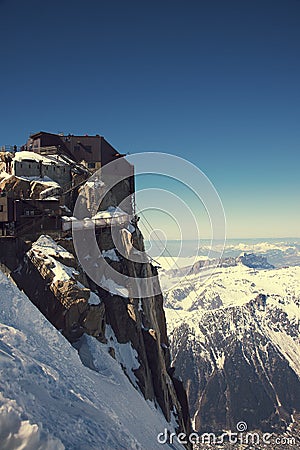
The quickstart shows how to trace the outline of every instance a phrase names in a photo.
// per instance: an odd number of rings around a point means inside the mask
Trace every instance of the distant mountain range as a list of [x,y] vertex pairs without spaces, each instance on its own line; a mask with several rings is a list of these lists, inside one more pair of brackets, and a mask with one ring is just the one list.
[[[227,239],[225,248],[223,250],[224,242],[206,240],[194,241],[196,240],[184,241],[168,241],[167,252],[163,252],[159,245],[152,245],[153,258],[158,260],[162,263],[167,261],[166,268],[170,268],[172,264],[171,260],[168,261],[170,254],[174,257],[179,257],[177,260],[180,266],[185,265],[190,265],[202,259],[213,258],[219,258],[221,254],[223,258],[235,258],[245,253],[266,257],[269,263],[277,268],[283,267],[300,265],[300,238],[291,238],[287,239],[246,239],[242,240],[232,239]],[[155,253],[160,249],[159,256]]]
[[256,430],[282,432],[291,427],[300,408],[300,362],[299,316],[300,294],[300,266],[276,269],[267,260],[265,256],[248,253],[239,256],[223,258],[206,279],[203,275],[211,267],[215,265],[215,261],[197,261],[187,271],[178,268],[161,272],[162,286],[172,286],[165,294],[165,305],[173,359],[177,375],[183,379],[188,395],[191,415],[195,429],[199,432],[220,432],[224,430],[234,430],[239,421],[247,422],[248,429]]

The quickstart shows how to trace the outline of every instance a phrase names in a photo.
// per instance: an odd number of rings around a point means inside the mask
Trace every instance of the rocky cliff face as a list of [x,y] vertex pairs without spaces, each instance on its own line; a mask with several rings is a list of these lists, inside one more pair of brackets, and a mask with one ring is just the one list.
[[[151,400],[160,407],[168,421],[173,421],[178,430],[188,432],[190,426],[186,395],[181,382],[174,377],[174,372],[170,364],[170,354],[162,295],[150,295],[146,298],[134,298],[124,295],[125,287],[121,293],[111,292],[96,285],[82,270],[76,258],[71,238],[61,239],[58,244],[46,236],[41,236],[26,254],[23,262],[12,275],[17,284],[52,323],[72,342],[76,345],[81,354],[81,342],[84,346],[84,334],[90,334],[103,344],[112,357],[119,361],[124,371],[133,384],[145,398]],[[116,270],[126,275],[148,278],[151,286],[154,269],[149,262],[133,262],[118,253],[108,230],[103,230],[97,238],[102,257]],[[137,227],[131,227],[131,232],[126,233],[136,249],[143,249],[143,238]]]

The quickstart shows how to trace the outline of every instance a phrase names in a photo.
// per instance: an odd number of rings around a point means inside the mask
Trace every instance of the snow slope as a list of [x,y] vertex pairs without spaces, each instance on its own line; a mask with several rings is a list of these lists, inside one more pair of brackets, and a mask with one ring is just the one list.
[[[85,337],[85,358],[94,371],[82,364],[77,352],[20,291],[0,271],[0,435],[1,449],[59,450],[66,449],[86,450],[133,449],[153,450],[162,446],[157,443],[157,435],[166,427],[172,432],[172,426],[165,421],[163,416],[151,403],[146,401],[131,384],[117,362],[107,354],[106,348],[92,337]],[[171,448],[183,448],[176,444]]]

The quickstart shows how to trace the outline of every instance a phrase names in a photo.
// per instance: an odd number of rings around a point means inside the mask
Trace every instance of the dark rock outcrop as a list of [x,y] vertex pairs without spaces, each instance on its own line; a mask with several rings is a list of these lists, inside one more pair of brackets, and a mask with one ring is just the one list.
[[244,265],[251,268],[258,269],[274,269],[274,266],[267,261],[267,258],[261,255],[257,255],[253,253],[247,254],[249,253],[243,253],[245,254],[237,258],[237,262],[241,262]]

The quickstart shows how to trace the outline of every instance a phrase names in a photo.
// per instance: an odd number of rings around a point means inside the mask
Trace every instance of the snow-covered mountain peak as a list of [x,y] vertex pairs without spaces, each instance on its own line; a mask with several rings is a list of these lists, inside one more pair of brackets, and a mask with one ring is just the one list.
[[[182,377],[187,388],[193,422],[197,431],[213,431],[231,428],[240,420],[245,420],[250,429],[273,430],[284,430],[292,421],[292,411],[299,411],[300,371],[299,307],[300,303],[300,266],[275,269],[270,268],[265,259],[251,254],[244,254],[240,257],[232,258],[218,268],[204,282],[200,270],[195,270],[195,264],[187,277],[180,278],[180,271],[167,274],[177,286],[165,292],[166,315],[171,337],[172,352],[178,375]],[[290,388],[288,394],[286,388],[288,381]]]

